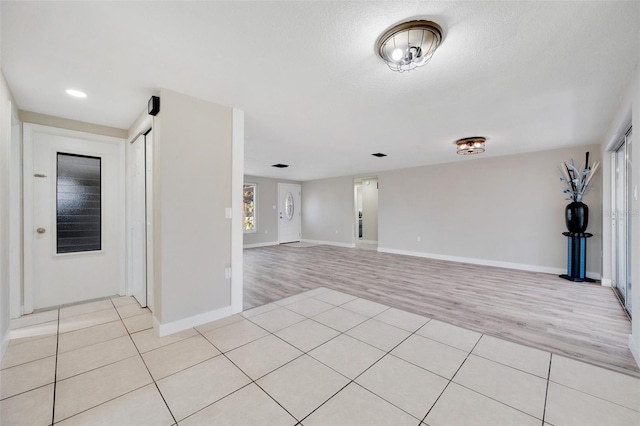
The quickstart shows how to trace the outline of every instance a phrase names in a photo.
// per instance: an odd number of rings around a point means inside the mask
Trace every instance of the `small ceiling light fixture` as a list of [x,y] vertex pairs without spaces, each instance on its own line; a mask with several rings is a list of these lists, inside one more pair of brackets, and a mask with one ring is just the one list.
[[67,89],[66,92],[68,95],[79,98],[86,98],[87,96],[87,94],[81,91],[73,89]]
[[273,166],[271,167],[280,168],[285,168],[289,167],[289,165],[283,164],[278,163],[278,164],[271,165]]
[[388,155],[383,153],[377,152],[379,153],[374,153],[370,155],[380,158],[385,157]]
[[427,64],[442,41],[442,31],[440,26],[433,22],[425,20],[414,20],[395,25],[383,33],[378,40],[376,45],[379,56],[385,61],[391,70],[401,72],[409,71]]
[[460,139],[455,142],[457,146],[457,154],[462,155],[471,155],[483,153],[485,151],[485,147],[486,137],[469,137],[467,138]]

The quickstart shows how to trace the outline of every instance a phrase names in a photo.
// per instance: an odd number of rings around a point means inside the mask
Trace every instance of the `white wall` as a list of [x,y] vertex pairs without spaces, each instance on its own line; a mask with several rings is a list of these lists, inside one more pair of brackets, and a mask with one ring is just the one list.
[[[612,251],[611,215],[613,210],[611,203],[611,169],[609,161],[611,151],[621,139],[630,124],[634,127],[632,147],[632,186],[640,188],[640,65],[636,65],[635,73],[626,90],[601,146],[604,166],[603,175],[603,208],[606,219],[603,223],[603,280],[611,283],[613,270]],[[632,295],[632,333],[629,337],[629,346],[637,364],[640,366],[640,262],[634,260],[631,271],[633,288]],[[632,212],[631,232],[632,246],[632,259],[637,259],[640,252],[640,200],[633,199],[630,208]],[[640,28],[638,36],[640,37]]]
[[[565,196],[556,169],[560,162],[573,158],[579,162],[583,160],[585,151],[590,150],[593,161],[599,161],[600,146],[583,146],[574,148],[508,156],[487,158],[478,157],[459,162],[383,172],[378,174],[378,246],[380,251],[386,251],[467,261],[563,274],[566,270],[566,238],[560,234],[566,230],[564,219]],[[334,178],[303,182],[303,236],[305,240],[317,240],[347,244],[352,243],[353,228],[353,177]],[[588,231],[595,235],[588,242],[587,268],[591,276],[599,276],[601,268],[602,207],[601,183],[598,178],[584,201],[590,208],[590,219]]]
[[[556,273],[566,271],[567,243],[561,233],[565,231],[564,207],[568,204],[556,168],[563,161],[573,158],[579,163],[583,161],[585,152],[590,150],[593,161],[599,161],[599,146],[582,146],[574,148],[490,158],[472,158],[466,161],[385,172],[379,174],[380,189],[379,200],[379,246],[382,251],[406,251],[437,257],[468,261]],[[583,201],[590,207],[588,231],[595,235],[588,240],[587,259],[587,270],[599,276],[601,265],[601,187],[598,179]]]
[[[258,187],[257,192],[257,232],[249,233],[244,233],[243,238],[244,246],[251,247],[255,247],[263,245],[273,245],[278,244],[278,183],[302,184],[298,181],[286,180],[244,175],[244,183],[256,183]],[[304,192],[301,197],[304,199]]]
[[319,241],[326,243],[344,246],[354,246],[354,184],[353,177],[339,177],[302,182],[302,236],[304,241]]
[[[231,220],[225,217],[225,208],[232,207],[232,182],[234,109],[163,89],[160,93],[161,109],[154,121],[153,187],[154,207],[154,290],[155,298],[154,325],[161,336],[231,314],[232,295],[231,280],[225,277],[225,268],[232,264],[232,233],[242,233],[239,223],[233,229]],[[241,192],[241,178],[238,185]]]
[[19,249],[11,245],[10,236],[10,182],[12,167],[10,161],[12,156],[11,137],[11,130],[12,114],[17,114],[17,110],[11,93],[3,74],[0,71],[0,359],[4,354],[9,342],[10,308],[10,276],[9,272],[10,260],[10,251]]

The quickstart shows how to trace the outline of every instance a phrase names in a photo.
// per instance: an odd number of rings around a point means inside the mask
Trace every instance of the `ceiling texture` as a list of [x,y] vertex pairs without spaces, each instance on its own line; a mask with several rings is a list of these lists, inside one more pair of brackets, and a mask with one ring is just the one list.
[[[127,129],[145,107],[150,96],[165,88],[246,111],[245,174],[299,180],[348,175],[374,175],[377,171],[590,144],[601,143],[625,88],[629,85],[640,55],[640,2],[587,1],[583,2],[467,2],[399,1],[189,2],[115,2],[1,1],[1,66],[20,109],[97,124]],[[430,63],[406,74],[393,73],[376,54],[375,41],[388,27],[411,18],[436,21],[443,29],[443,41]],[[487,136],[487,152],[469,159],[456,155],[454,141],[467,136]],[[77,88],[89,94],[85,100],[66,96],[67,88]],[[291,165],[286,169],[271,168],[277,162]],[[381,159],[370,155],[378,151],[389,155]]]

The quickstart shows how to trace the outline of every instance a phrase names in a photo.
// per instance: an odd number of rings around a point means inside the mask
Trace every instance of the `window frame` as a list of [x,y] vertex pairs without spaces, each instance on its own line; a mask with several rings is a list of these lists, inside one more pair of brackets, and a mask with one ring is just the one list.
[[[252,234],[258,232],[258,184],[253,182],[244,182],[243,185],[243,222],[242,220],[243,226],[243,234]],[[246,186],[253,186],[253,229],[245,229],[245,225],[244,225],[246,218],[244,214],[244,190]]]

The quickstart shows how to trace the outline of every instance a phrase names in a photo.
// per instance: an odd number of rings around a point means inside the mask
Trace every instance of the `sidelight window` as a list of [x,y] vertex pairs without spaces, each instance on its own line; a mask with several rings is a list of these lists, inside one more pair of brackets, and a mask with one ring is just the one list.
[[257,184],[251,183],[246,183],[243,188],[243,231],[246,233],[252,233],[257,232]]

